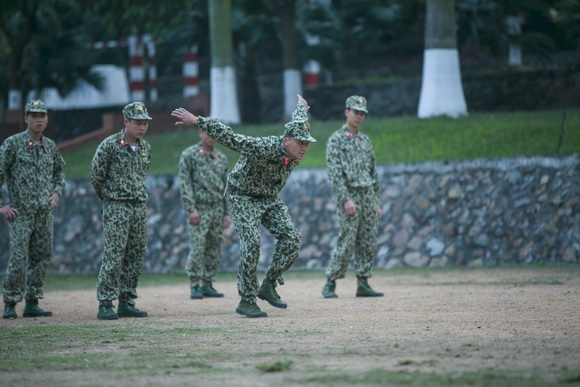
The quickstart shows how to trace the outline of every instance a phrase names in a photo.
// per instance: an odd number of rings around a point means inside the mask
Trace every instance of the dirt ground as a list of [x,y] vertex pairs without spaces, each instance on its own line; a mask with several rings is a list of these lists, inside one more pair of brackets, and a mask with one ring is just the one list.
[[[33,372],[25,376],[7,372],[0,373],[0,385],[216,385],[256,386],[265,385],[348,385],[352,384],[425,385],[487,385],[486,380],[490,377],[494,385],[519,385],[513,381],[533,380],[532,385],[561,385],[566,378],[574,380],[564,385],[578,385],[580,372],[580,266],[555,268],[500,268],[403,273],[397,276],[380,271],[369,281],[374,288],[385,292],[385,298],[355,298],[356,279],[351,274],[337,285],[338,299],[323,300],[320,292],[324,282],[323,273],[302,278],[288,274],[285,285],[277,289],[289,306],[287,310],[275,309],[261,300],[258,305],[269,314],[267,318],[249,319],[234,313],[238,300],[235,281],[217,282],[214,286],[227,295],[221,299],[190,300],[183,286],[143,287],[139,289],[138,307],[151,315],[142,319],[123,319],[107,322],[96,320],[97,305],[92,291],[48,292],[41,305],[55,313],[51,318],[0,321],[0,330],[5,326],[55,325],[92,325],[134,329],[135,334],[120,340],[112,338],[78,340],[67,349],[55,351],[55,356],[101,353],[119,361],[146,349],[159,348],[165,355],[164,361],[173,361],[176,366],[157,370],[150,364],[143,365],[151,372],[122,372],[115,367],[110,371],[92,368]],[[279,372],[266,372],[261,369],[277,362],[284,368]]]

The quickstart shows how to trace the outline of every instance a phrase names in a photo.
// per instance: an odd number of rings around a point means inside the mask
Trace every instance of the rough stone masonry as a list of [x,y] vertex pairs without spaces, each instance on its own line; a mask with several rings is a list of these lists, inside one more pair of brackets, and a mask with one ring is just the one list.
[[[385,165],[379,166],[382,194],[383,219],[379,223],[378,253],[374,264],[376,268],[461,266],[468,265],[510,265],[540,263],[580,263],[580,154],[556,158],[543,157]],[[97,273],[103,253],[101,206],[88,180],[67,180],[66,192],[55,213],[55,254],[49,269],[50,273]],[[291,215],[302,235],[302,249],[293,269],[323,270],[326,266],[338,233],[334,197],[324,168],[298,168],[291,176],[281,195],[291,211]],[[186,217],[179,200],[178,182],[176,176],[151,176],[148,183],[149,201],[149,247],[144,271],[158,273],[183,271],[188,253]],[[239,259],[239,242],[232,226],[226,233],[221,271],[236,271]],[[5,271],[9,256],[7,220],[1,219],[0,227],[0,273]],[[274,247],[274,239],[264,229],[259,269],[265,269]]]

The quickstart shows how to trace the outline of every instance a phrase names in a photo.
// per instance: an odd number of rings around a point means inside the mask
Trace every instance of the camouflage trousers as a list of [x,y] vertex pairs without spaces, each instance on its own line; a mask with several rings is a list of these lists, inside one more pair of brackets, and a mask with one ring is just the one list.
[[188,231],[190,250],[185,269],[190,281],[191,286],[202,285],[209,282],[213,282],[222,257],[223,246],[224,242],[223,237],[223,227],[224,209],[220,202],[213,204],[198,204],[197,207],[200,217],[200,223],[197,225],[191,225],[188,219]]
[[260,254],[260,224],[276,238],[276,245],[271,262],[266,272],[266,277],[270,280],[283,284],[282,274],[291,267],[299,254],[301,238],[299,233],[293,225],[287,206],[278,198],[256,198],[234,195],[228,195],[227,200],[240,241],[240,261],[237,282],[239,295],[246,302],[255,303],[259,285],[256,272]]
[[354,267],[357,278],[371,278],[372,265],[377,251],[378,218],[376,197],[370,188],[368,189],[353,189],[349,190],[351,200],[355,203],[357,210],[356,214],[352,216],[347,215],[342,204],[337,203],[337,213],[340,232],[336,245],[333,251],[329,265],[326,270],[326,275],[329,280],[334,280],[344,278],[349,265],[350,259],[354,252]]
[[47,269],[53,254],[53,213],[48,209],[41,209],[32,213],[21,213],[15,221],[9,223],[10,257],[3,285],[3,302],[9,304],[21,302],[24,296],[27,300],[43,299],[43,286]]
[[148,218],[146,202],[105,201],[103,207],[102,215],[104,230],[104,253],[97,283],[97,300],[106,302],[118,299],[132,305],[137,297],[136,287],[143,267],[147,246],[147,224]]

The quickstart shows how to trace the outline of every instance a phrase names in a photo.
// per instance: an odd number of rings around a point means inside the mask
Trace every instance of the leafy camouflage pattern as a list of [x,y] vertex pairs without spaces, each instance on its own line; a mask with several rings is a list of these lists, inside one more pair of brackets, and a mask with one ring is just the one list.
[[367,107],[367,103],[366,98],[361,96],[355,95],[348,97],[345,103],[345,105],[346,109],[350,109],[360,111],[367,113],[368,113]]
[[187,224],[190,249],[185,269],[189,279],[191,287],[198,286],[202,286],[215,281],[216,273],[222,258],[224,241],[223,236],[223,224],[224,212],[222,206],[216,206],[200,204],[197,210],[200,215],[200,223],[196,225]]
[[35,213],[20,214],[17,219],[9,223],[10,257],[3,285],[3,301],[7,304],[11,304],[21,302],[24,296],[27,300],[44,299],[42,290],[47,269],[53,254],[53,213],[49,210],[39,210]]
[[315,142],[317,141],[310,135],[310,126],[308,121],[307,108],[301,105],[299,109],[298,107],[293,113],[291,122],[285,124],[285,128],[284,137],[289,137],[304,141]]
[[376,205],[379,201],[379,183],[375,160],[375,156],[370,138],[359,131],[357,134],[350,133],[345,124],[340,129],[332,134],[328,139],[326,153],[327,172],[334,191],[337,197],[337,207],[341,206],[346,200],[350,198],[349,188],[369,188],[376,195],[373,201]]
[[[291,267],[299,254],[301,238],[293,224],[286,206],[279,197],[280,192],[298,161],[288,160],[283,142],[283,136],[253,137],[234,133],[231,128],[214,119],[199,117],[196,125],[221,144],[240,153],[240,158],[227,178],[226,197],[240,241],[240,262],[238,276],[238,293],[245,302],[255,303],[259,285],[256,273],[260,252],[260,225],[264,226],[277,240],[276,246],[271,263],[266,273],[267,278],[280,284],[284,283],[282,274]],[[300,105],[296,110],[305,113],[306,108]]]
[[[357,134],[350,133],[345,124],[340,129],[331,135],[327,143],[327,150],[326,157],[329,179],[336,195],[337,211],[340,231],[326,274],[329,280],[344,278],[351,255],[355,254],[354,267],[358,278],[367,278],[371,276],[372,263],[376,254],[376,247],[378,229],[377,225],[378,221],[377,206],[379,202],[379,184],[378,175],[376,170],[375,157],[370,139],[359,131]],[[356,204],[357,212],[354,216],[350,216],[345,213],[343,205],[349,198]]]
[[228,194],[227,198],[231,211],[236,230],[240,240],[240,262],[237,280],[238,292],[243,300],[252,304],[256,303],[256,299],[259,287],[256,271],[260,255],[260,225],[270,232],[277,240],[271,262],[266,272],[266,278],[283,286],[284,282],[282,274],[292,266],[299,254],[301,241],[301,236],[294,226],[286,206],[279,197],[273,198],[258,198],[246,196]]
[[218,150],[208,153],[203,150],[202,142],[200,142],[185,149],[181,155],[179,165],[180,195],[182,204],[187,214],[197,211],[201,217],[199,225],[191,225],[187,220],[190,249],[186,266],[186,272],[190,280],[190,286],[204,285],[209,282],[213,282],[222,257],[223,247],[223,219],[227,214],[227,206],[224,196],[227,174],[228,161],[225,155]]
[[151,160],[150,147],[149,143],[143,139],[137,139],[137,151],[133,151],[124,135],[123,130],[103,140],[98,147],[92,161],[91,168],[91,178],[92,184],[100,200],[112,200],[127,201],[131,200],[143,202],[147,201],[146,182]]
[[43,298],[43,287],[46,271],[53,254],[53,215],[50,209],[49,198],[53,192],[62,196],[65,184],[64,169],[65,163],[55,143],[51,140],[43,136],[39,144],[34,143],[27,130],[6,139],[0,148],[0,186],[7,182],[10,205],[18,210],[20,214],[17,219],[9,223],[10,257],[3,285],[3,301],[10,304],[19,302],[24,298],[31,300]]
[[258,197],[277,197],[297,163],[285,160],[286,154],[283,142],[283,136],[253,137],[236,133],[229,127],[214,119],[200,117],[197,122],[198,126],[219,143],[235,151],[240,153],[240,158],[228,176],[226,190],[228,194]]
[[45,104],[42,100],[29,100],[25,106],[25,114],[27,114],[31,112],[48,113],[48,111]]
[[125,119],[144,120],[152,120],[152,117],[149,116],[146,106],[141,102],[132,102],[124,107],[123,111],[123,115]]
[[227,212],[224,194],[227,176],[228,161],[225,155],[218,150],[208,153],[204,151],[201,142],[187,148],[182,152],[179,163],[179,172],[181,200],[183,207],[188,214],[197,210],[197,204],[210,204],[214,206],[222,206],[225,214]]
[[137,298],[137,290],[138,280],[143,268],[147,245],[147,228],[148,216],[145,202],[106,200],[103,205],[102,218],[104,229],[104,238],[105,242],[103,258],[97,282],[97,299],[102,302],[109,303],[113,300],[123,301],[132,306],[136,305],[133,300]]
[[103,140],[97,149],[91,165],[91,180],[96,193],[104,201],[102,214],[105,244],[103,258],[97,284],[97,300],[109,305],[112,300],[118,299],[134,306],[133,299],[137,298],[136,286],[143,267],[147,244],[147,231],[146,182],[151,160],[150,146],[148,142],[142,139],[137,140],[137,150],[133,151],[122,131]]
[[5,182],[7,183],[11,206],[17,209],[20,213],[35,212],[40,209],[50,210],[49,198],[52,193],[56,193],[62,196],[65,184],[64,171],[65,163],[54,141],[43,136],[39,144],[35,143],[27,130],[6,139],[0,149],[0,186]]
[[337,208],[337,212],[339,227],[339,235],[328,266],[326,270],[326,276],[328,280],[335,281],[333,280],[344,278],[349,265],[350,258],[354,255],[354,268],[357,278],[371,278],[372,265],[377,252],[377,236],[378,232],[377,221],[378,216],[375,201],[374,193],[368,189],[352,189],[350,199],[353,200],[357,207],[357,213],[353,216],[347,215],[342,206]]

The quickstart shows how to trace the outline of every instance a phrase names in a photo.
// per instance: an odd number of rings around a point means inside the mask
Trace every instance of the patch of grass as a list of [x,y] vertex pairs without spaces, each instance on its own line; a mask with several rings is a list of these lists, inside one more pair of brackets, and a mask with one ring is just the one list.
[[[400,163],[526,156],[556,156],[562,116],[562,111],[536,111],[530,112],[474,113],[468,116],[455,119],[443,117],[422,120],[411,116],[380,118],[369,115],[361,129],[372,139],[378,164]],[[156,175],[177,175],[180,154],[186,147],[200,141],[196,129],[189,129],[178,132],[147,135],[146,139],[152,144],[152,161],[150,173]],[[326,144],[328,137],[345,122],[342,118],[330,121],[311,121],[311,130],[317,141],[310,148],[307,155],[298,168],[307,167],[325,167]],[[98,142],[93,142],[65,155],[67,178],[88,178],[90,167]],[[568,110],[560,155],[578,153],[580,142],[580,110]],[[252,136],[283,135],[283,123],[266,125],[235,125],[234,131]],[[230,169],[238,159],[239,154],[223,147],[217,146],[228,156]]]
[[280,361],[277,361],[273,363],[269,363],[263,364],[256,366],[256,368],[264,372],[279,372],[286,371],[290,369],[293,363],[292,361],[288,360],[284,360]]
[[418,366],[424,365],[433,366],[437,364],[439,360],[435,359],[420,360],[406,359],[402,359],[398,360],[397,365],[402,366],[409,366],[413,365]]
[[373,384],[384,385],[427,386],[479,386],[534,387],[544,386],[545,384],[538,376],[512,375],[502,372],[495,372],[487,370],[449,375],[434,373],[427,373],[418,371],[410,372],[401,371],[399,372],[381,369],[378,369],[373,371],[356,375],[340,373],[312,376],[300,381],[302,383],[308,382],[313,383],[325,383],[329,384],[336,383],[343,385]]
[[543,277],[535,277],[524,280],[514,279],[508,279],[500,281],[485,283],[492,285],[511,285],[515,286],[538,285],[562,285],[566,282],[561,278],[547,277]]
[[[81,369],[102,370],[125,370],[160,369],[207,368],[212,366],[207,360],[225,358],[230,355],[222,352],[205,352],[191,351],[180,352],[175,347],[163,346],[170,342],[174,343],[183,340],[184,335],[196,336],[209,334],[218,335],[228,333],[230,329],[206,328],[178,328],[162,330],[145,326],[113,326],[92,324],[90,325],[70,325],[11,327],[2,327],[3,335],[0,336],[0,372],[26,372],[31,366],[36,370],[77,370]],[[100,353],[82,353],[83,343],[100,343],[101,348],[108,353],[115,348],[116,356],[104,356]]]
[[560,381],[562,383],[567,383],[571,384],[580,383],[580,371],[577,371],[577,373],[572,375],[561,378]]

